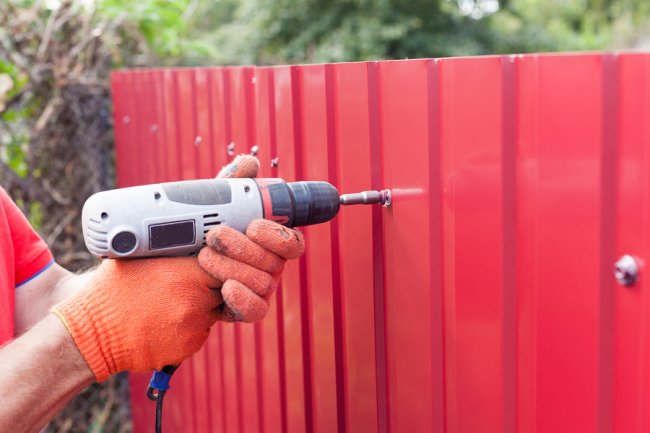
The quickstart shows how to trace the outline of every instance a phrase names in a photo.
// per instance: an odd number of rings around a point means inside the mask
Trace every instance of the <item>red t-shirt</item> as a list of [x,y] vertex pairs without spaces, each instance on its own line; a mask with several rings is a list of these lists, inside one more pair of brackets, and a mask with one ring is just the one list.
[[14,292],[18,287],[43,271],[53,263],[53,258],[46,244],[33,229],[26,218],[8,195],[4,189],[0,186],[0,345],[8,341],[14,336]]

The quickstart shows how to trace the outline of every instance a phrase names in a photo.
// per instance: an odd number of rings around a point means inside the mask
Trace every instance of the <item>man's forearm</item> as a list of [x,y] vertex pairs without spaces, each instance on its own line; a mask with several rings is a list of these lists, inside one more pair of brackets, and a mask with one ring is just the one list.
[[29,329],[45,317],[53,306],[68,298],[85,286],[93,275],[93,271],[87,271],[81,274],[73,274],[55,263],[36,278],[17,288],[15,292],[15,331],[16,335],[20,335]]
[[50,308],[62,301],[70,297],[86,286],[92,277],[95,269],[91,269],[79,274],[67,271],[66,275],[57,281],[51,293],[50,300]]
[[73,341],[62,322],[52,314],[48,314],[43,320],[19,338],[0,349],[0,363],[2,370],[0,377],[0,433],[18,433],[37,432],[58,413],[71,398],[95,380],[92,372],[77,349]]

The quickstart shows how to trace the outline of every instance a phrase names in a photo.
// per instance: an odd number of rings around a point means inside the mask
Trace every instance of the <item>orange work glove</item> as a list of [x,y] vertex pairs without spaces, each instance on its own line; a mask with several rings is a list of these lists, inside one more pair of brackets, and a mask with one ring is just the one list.
[[126,370],[141,372],[177,364],[198,351],[208,336],[210,328],[218,318],[217,308],[223,301],[218,291],[211,289],[219,286],[220,282],[202,270],[195,257],[178,257],[131,260],[104,260],[95,272],[87,287],[69,299],[51,309],[63,322],[98,381],[106,380],[111,374]]
[[246,154],[242,154],[235,157],[234,160],[222,168],[216,178],[254,178],[257,176],[260,166],[259,160],[254,156]]
[[[286,260],[300,257],[304,251],[304,238],[300,232],[267,220],[254,220],[247,229],[246,235],[226,226],[216,226],[206,236],[207,247],[203,248],[199,255],[199,262],[201,266],[219,280],[224,281],[221,292],[225,303],[218,308],[219,320],[252,322],[262,319],[269,309],[269,299],[277,286]],[[251,155],[239,155],[228,165],[221,170],[218,177],[223,178],[242,177],[255,178],[259,169],[259,161]]]
[[299,231],[287,228],[269,220],[258,219],[250,223],[245,235],[229,227],[219,226],[210,230],[206,237],[207,246],[199,252],[199,264],[216,278],[224,282],[220,292],[225,302],[219,306],[219,320],[253,322],[262,319],[269,309],[269,300],[279,282],[286,260],[300,257],[304,251],[304,238]]

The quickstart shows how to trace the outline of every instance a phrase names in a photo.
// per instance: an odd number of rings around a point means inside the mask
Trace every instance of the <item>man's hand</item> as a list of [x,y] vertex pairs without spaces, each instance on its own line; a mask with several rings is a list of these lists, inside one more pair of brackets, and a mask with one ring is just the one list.
[[[111,374],[124,370],[145,371],[179,363],[198,351],[209,334],[209,329],[216,320],[235,321],[256,321],[264,317],[269,307],[268,302],[279,281],[286,260],[299,257],[304,252],[304,240],[301,233],[267,220],[256,220],[249,225],[246,235],[224,226],[215,228],[207,234],[207,246],[199,253],[199,259],[188,257],[124,260],[105,260],[86,282],[84,289],[52,309],[64,324],[98,381],[106,380]],[[252,156],[240,155],[220,172],[220,177],[255,177],[260,163]]]
[[262,319],[268,311],[270,298],[278,284],[286,260],[300,257],[304,251],[304,239],[301,233],[296,230],[290,229],[268,220],[259,219],[250,223],[245,235],[231,228],[225,226],[213,228],[207,235],[207,247],[203,248],[199,255],[199,262],[202,267],[218,279],[225,282],[220,290],[225,302],[219,308],[219,319],[226,321],[239,321],[252,322]]
[[178,257],[131,260],[105,260],[95,272],[87,287],[52,310],[64,323],[79,350],[90,367],[98,381],[106,380],[111,374],[121,371],[147,371],[170,364],[178,364],[199,350],[209,333],[209,329],[218,317],[217,308],[222,302],[221,296],[213,288],[219,287],[220,282],[201,269],[194,257]]
[[[207,245],[199,254],[199,262],[204,269],[218,279],[224,282],[221,292],[224,302],[219,309],[219,320],[253,322],[262,319],[269,309],[269,301],[279,282],[281,273],[287,259],[296,259],[304,253],[304,238],[299,231],[290,229],[268,220],[254,220],[248,227],[245,235],[229,227],[219,226],[210,230],[206,237]],[[259,168],[259,161],[251,155],[240,155],[221,170],[218,177],[223,178],[256,178]]]

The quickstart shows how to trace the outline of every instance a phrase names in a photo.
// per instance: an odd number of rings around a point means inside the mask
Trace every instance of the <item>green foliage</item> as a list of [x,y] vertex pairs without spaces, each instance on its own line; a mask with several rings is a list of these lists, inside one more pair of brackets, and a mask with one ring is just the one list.
[[5,164],[19,176],[23,178],[27,175],[28,171],[27,156],[27,152],[26,150],[29,143],[29,137],[21,133],[20,135],[3,137],[6,141],[2,143],[2,147],[0,149],[0,157]]
[[28,214],[28,219],[32,227],[37,230],[40,230],[43,224],[43,214],[42,207],[40,202],[35,201],[30,203]]
[[123,32],[123,39],[134,39],[143,38],[148,48],[160,59],[186,57],[205,57],[210,55],[210,50],[201,40],[190,35],[189,27],[187,21],[187,13],[191,11],[192,2],[188,0],[100,0],[97,5],[97,11],[99,15],[107,18],[123,20],[132,26],[130,34],[127,26]]
[[492,26],[499,34],[502,39],[498,52],[557,51],[591,50],[607,48],[612,38],[611,25],[603,18],[605,14],[603,9],[589,7],[590,0],[576,0],[569,2],[562,0],[516,0],[492,18]]
[[0,58],[0,74],[4,74],[8,75],[12,82],[12,88],[7,92],[5,96],[5,100],[8,100],[12,98],[22,91],[28,82],[28,76],[25,74],[11,62],[5,59]]
[[[223,10],[227,18],[225,23],[205,36],[218,48],[216,54],[218,60],[225,63],[331,62],[389,58],[405,58],[483,53],[489,50],[491,38],[486,21],[473,19],[461,14],[458,7],[446,0],[344,0],[334,1],[306,0],[230,0],[230,7]],[[199,18],[197,27],[201,27],[206,23]],[[202,17],[211,16],[203,12]]]
[[[30,107],[22,106],[13,107],[5,105],[22,92],[28,82],[28,78],[26,74],[22,73],[14,64],[4,59],[0,59],[0,80],[3,84],[0,88],[0,106],[2,106],[2,110],[0,110],[0,121],[7,123],[20,124],[24,119],[32,114]],[[15,128],[4,133],[0,132],[0,159],[20,177],[25,177],[28,169],[26,161],[26,148],[28,145],[29,137],[23,133],[14,133]]]
[[[298,0],[71,0],[95,15],[96,20],[110,19],[118,21],[120,38],[114,41],[114,66],[197,64],[263,64],[346,61],[487,54],[493,53],[597,49],[632,46],[643,38],[650,14],[650,1],[644,0]],[[44,0],[4,0],[25,8]]]
[[15,202],[19,208],[26,210],[28,220],[31,226],[36,230],[40,230],[43,224],[43,213],[41,204],[38,201],[30,202],[28,206],[22,198],[16,198]]
[[[183,38],[203,42],[204,58],[196,52],[186,51],[175,62],[183,64],[207,63],[216,64],[263,64],[346,61],[488,54],[493,53],[603,49],[616,44],[623,27],[630,46],[635,36],[643,35],[642,27],[650,16],[650,3],[646,0],[322,0],[201,0],[187,3],[194,5],[193,13],[184,12],[187,21],[182,30]],[[625,25],[616,24],[624,19]]]

